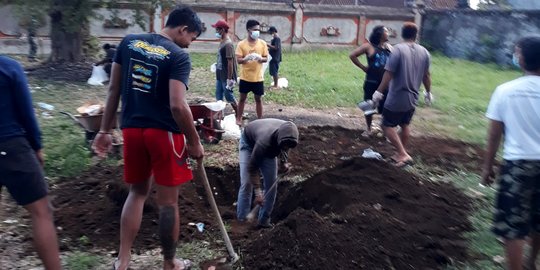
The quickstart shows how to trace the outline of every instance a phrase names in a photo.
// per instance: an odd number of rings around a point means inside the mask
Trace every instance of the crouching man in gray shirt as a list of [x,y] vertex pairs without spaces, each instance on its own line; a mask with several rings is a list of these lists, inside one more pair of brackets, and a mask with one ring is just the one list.
[[[295,124],[291,122],[275,119],[268,118],[252,121],[246,126],[241,136],[239,146],[239,156],[241,185],[239,190],[237,208],[237,218],[241,221],[245,221],[247,216],[251,209],[253,191],[255,191],[255,202],[262,205],[258,217],[258,226],[264,228],[271,227],[270,217],[274,204],[276,196],[277,186],[272,187],[277,180],[278,166],[278,155],[280,158],[280,164],[279,168],[281,172],[287,172],[290,168],[287,160],[288,154],[288,150],[295,147],[298,143],[299,133]],[[263,177],[263,184],[261,190],[260,173]]]
[[[431,94],[431,81],[429,69],[430,63],[430,54],[424,47],[416,43],[418,28],[414,23],[406,22],[402,28],[402,34],[403,42],[395,46],[385,67],[385,71],[382,81],[377,90],[373,95],[372,101],[378,102],[384,98],[384,89],[389,89],[387,95],[382,115],[383,117],[382,124],[385,135],[390,141],[396,150],[392,158],[396,166],[401,167],[412,163],[413,159],[407,152],[405,148],[410,134],[410,130],[409,126],[415,111],[415,107],[418,105],[419,89],[423,82],[426,89],[426,102],[430,102]],[[395,127],[401,126],[401,134],[398,135]]]

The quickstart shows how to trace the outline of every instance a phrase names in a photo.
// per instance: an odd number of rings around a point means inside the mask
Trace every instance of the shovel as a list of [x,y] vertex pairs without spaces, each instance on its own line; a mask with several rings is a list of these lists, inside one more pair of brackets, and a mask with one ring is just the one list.
[[228,253],[229,254],[231,263],[234,263],[239,260],[239,256],[234,250],[230,239],[226,230],[223,222],[218,208],[214,198],[212,190],[209,183],[203,163],[203,159],[202,158],[198,160],[198,164],[197,168],[199,176],[202,180],[207,194],[208,199],[216,217],[220,230],[225,242]]
[[[259,211],[261,206],[262,205],[258,204],[250,211],[246,217],[246,218],[248,222],[252,222]],[[265,193],[263,197],[263,203],[266,198],[267,194],[269,194],[273,189],[277,187],[277,183],[281,180],[282,177],[278,177],[274,183],[272,185]]]

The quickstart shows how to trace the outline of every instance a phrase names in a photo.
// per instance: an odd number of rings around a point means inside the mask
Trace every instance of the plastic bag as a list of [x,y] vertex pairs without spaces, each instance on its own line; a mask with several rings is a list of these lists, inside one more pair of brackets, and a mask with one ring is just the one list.
[[218,111],[222,111],[226,106],[227,103],[226,103],[221,100],[220,100],[216,102],[212,102],[202,103],[202,105],[203,105],[209,109],[216,112]]
[[105,82],[109,80],[109,78],[106,72],[105,71],[103,66],[95,66],[94,64],[91,77],[88,79],[87,83],[91,85],[100,86],[104,85],[103,84],[103,82]]
[[210,71],[213,73],[215,73],[217,69],[216,67],[217,65],[218,64],[214,63],[210,66]]
[[383,159],[381,154],[377,152],[376,152],[370,148],[364,150],[362,156],[363,158],[374,159],[381,160]]
[[278,81],[278,87],[281,88],[288,88],[289,83],[287,79],[285,78],[279,78]]

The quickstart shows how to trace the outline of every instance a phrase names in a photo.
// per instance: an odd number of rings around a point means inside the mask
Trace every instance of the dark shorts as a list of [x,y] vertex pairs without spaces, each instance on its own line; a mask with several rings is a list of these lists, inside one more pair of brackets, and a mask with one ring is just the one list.
[[388,127],[394,127],[402,125],[409,125],[415,112],[415,109],[405,112],[394,112],[384,108],[382,114],[383,117],[382,121],[382,125]]
[[505,239],[522,239],[526,237],[531,229],[536,232],[540,232],[540,160],[531,161],[523,160],[510,161],[506,159],[501,168],[501,172],[499,178],[499,186],[496,201],[494,219],[494,224],[492,230],[495,234]]
[[112,63],[108,63],[103,66],[104,70],[107,74],[108,75],[110,76],[111,71],[112,67]]
[[47,185],[45,182],[42,168],[38,161],[35,152],[30,146],[26,138],[22,137],[17,137],[0,143],[0,189],[5,186],[10,194],[19,205],[27,205],[45,197],[47,194]]
[[[380,84],[375,82],[369,81],[364,81],[364,87],[363,85],[364,95],[364,100],[371,100],[374,93],[377,89],[379,85]],[[386,94],[383,99],[379,102],[379,104],[377,108],[378,113],[382,113],[384,108],[384,103],[386,98]]]
[[248,93],[253,91],[254,95],[263,96],[264,94],[264,82],[250,82],[242,80],[240,80],[239,87],[239,92],[247,94]]
[[272,76],[277,76],[278,74],[280,63],[281,62],[273,61],[271,60],[269,63],[269,74]]

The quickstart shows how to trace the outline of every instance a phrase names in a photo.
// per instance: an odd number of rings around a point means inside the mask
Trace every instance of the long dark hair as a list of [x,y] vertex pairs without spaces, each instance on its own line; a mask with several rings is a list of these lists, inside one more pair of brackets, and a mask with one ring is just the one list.
[[380,45],[382,36],[384,35],[385,29],[384,29],[385,27],[381,25],[377,25],[379,26],[375,26],[371,33],[369,37],[369,42],[374,46],[378,46]]

